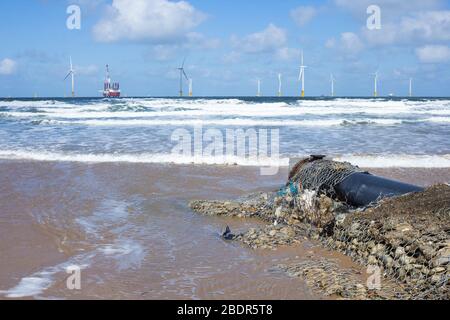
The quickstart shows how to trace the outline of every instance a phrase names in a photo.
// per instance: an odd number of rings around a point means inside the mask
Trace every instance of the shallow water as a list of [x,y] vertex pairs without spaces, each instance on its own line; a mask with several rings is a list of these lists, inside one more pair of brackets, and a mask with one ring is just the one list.
[[[200,216],[188,209],[188,201],[195,199],[231,199],[253,191],[277,190],[286,181],[288,158],[313,153],[323,153],[367,167],[377,167],[375,173],[422,185],[450,181],[450,149],[449,138],[450,99],[309,99],[302,101],[290,98],[182,99],[139,98],[114,100],[80,99],[0,100],[0,298],[29,298],[214,299],[321,299],[301,279],[292,279],[274,269],[274,265],[326,256],[336,259],[342,266],[357,268],[347,257],[327,251],[307,240],[300,245],[275,251],[251,250],[238,243],[222,241],[220,231],[228,224],[235,233],[260,225],[262,221]],[[280,153],[286,160],[276,176],[261,176],[259,165],[267,165],[267,159],[252,160],[235,157],[229,161],[208,155],[182,156],[171,153],[174,143],[170,138],[174,130],[181,128],[194,132],[193,125],[224,132],[228,128],[278,128],[280,132]],[[81,290],[68,290],[66,269],[73,265],[81,267]],[[399,167],[423,167],[419,169],[407,169]],[[235,164],[229,167],[212,164]]]
[[[224,198],[237,196],[246,190],[277,187],[277,180],[265,181],[257,174],[236,168],[232,169],[137,165],[94,165],[26,162],[2,162],[0,169],[1,185],[0,264],[0,288],[3,298],[141,298],[145,299],[170,298],[184,299],[219,298],[313,298],[314,296],[301,281],[293,281],[282,275],[269,271],[276,263],[304,255],[312,244],[306,242],[303,246],[276,252],[255,252],[232,242],[224,242],[218,234],[227,223],[236,232],[261,223],[257,221],[214,218],[198,216],[188,209],[187,202],[194,198]],[[66,268],[71,265],[82,266],[82,291],[71,291],[66,288]]]

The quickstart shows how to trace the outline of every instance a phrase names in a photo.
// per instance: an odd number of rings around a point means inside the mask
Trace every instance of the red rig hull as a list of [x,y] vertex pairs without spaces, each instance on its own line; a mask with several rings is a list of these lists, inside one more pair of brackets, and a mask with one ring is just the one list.
[[120,96],[120,91],[116,92],[118,91],[105,91],[103,94],[104,97],[107,98],[119,98]]

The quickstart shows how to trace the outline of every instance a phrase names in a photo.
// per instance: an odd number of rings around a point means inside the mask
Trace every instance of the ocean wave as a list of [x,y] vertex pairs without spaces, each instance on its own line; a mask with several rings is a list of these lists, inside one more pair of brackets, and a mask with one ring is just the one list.
[[450,123],[450,117],[432,117],[434,118],[430,118],[423,120],[426,122],[444,123]]
[[[243,116],[266,117],[282,117],[308,115],[321,115],[356,114],[379,115],[405,114],[420,115],[432,115],[441,116],[450,115],[450,102],[446,100],[422,101],[397,100],[393,101],[388,100],[352,99],[320,100],[301,100],[274,102],[245,101],[238,99],[153,99],[125,99],[112,102],[89,100],[83,103],[76,104],[67,102],[49,101],[20,101],[4,102],[0,105],[7,107],[10,111],[2,113],[14,117],[25,117],[44,116],[54,118],[89,119],[114,118],[177,116]],[[34,109],[33,113],[17,112],[26,107]]]
[[427,111],[419,110],[406,110],[402,111],[394,110],[362,110],[358,109],[354,110],[348,109],[306,109],[287,107],[273,109],[261,108],[255,109],[245,108],[210,110],[203,109],[199,110],[160,111],[154,112],[144,111],[120,111],[116,112],[104,111],[75,111],[70,110],[53,112],[45,111],[29,113],[25,112],[0,112],[1,116],[22,118],[39,117],[44,117],[56,119],[94,119],[137,118],[177,117],[223,116],[224,117],[236,116],[247,117],[263,117],[267,118],[280,117],[286,117],[315,115],[320,116],[343,115],[373,115],[377,116],[402,114],[416,116],[420,115],[437,116],[441,116],[450,115],[450,110],[431,110]]
[[[258,158],[230,156],[186,156],[174,154],[152,154],[148,153],[138,154],[86,154],[64,153],[37,151],[11,150],[0,150],[0,159],[9,160],[19,160],[53,162],[105,163],[133,163],[152,164],[203,165],[248,166],[252,167],[271,166],[276,166],[285,167],[289,166],[289,157],[283,156],[270,158],[264,157]],[[376,155],[348,154],[350,155],[338,155],[330,157],[337,161],[346,161],[361,167],[372,168],[450,168],[450,154],[439,155],[380,154]],[[299,159],[307,155],[296,155],[291,158]]]
[[170,119],[166,120],[162,119],[155,120],[151,119],[137,119],[115,120],[95,120],[73,121],[41,120],[33,121],[33,124],[68,125],[103,126],[113,127],[120,126],[207,126],[256,126],[275,127],[298,126],[324,127],[331,126],[371,125],[393,125],[400,124],[404,121],[395,119],[326,119],[304,120],[283,120],[249,119],[236,118],[232,119],[188,119],[180,120]]
[[91,163],[118,163],[169,164],[188,165],[192,164],[201,165],[223,165],[228,166],[232,165],[257,167],[266,166],[289,166],[289,158],[274,158],[263,157],[259,158],[231,156],[186,156],[175,154],[153,154],[149,153],[135,154],[87,154],[65,153],[38,151],[12,150],[0,150],[0,159],[9,160],[21,160],[51,162],[68,162]]

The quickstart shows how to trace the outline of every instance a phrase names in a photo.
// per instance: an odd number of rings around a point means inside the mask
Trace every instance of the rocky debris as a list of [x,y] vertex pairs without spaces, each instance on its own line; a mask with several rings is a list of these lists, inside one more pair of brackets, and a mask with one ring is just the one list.
[[410,298],[449,299],[450,287],[449,283],[450,267],[449,263],[450,243],[450,187],[446,185],[438,185],[427,189],[423,192],[406,195],[381,201],[378,206],[351,214],[336,224],[330,237],[323,238],[322,242],[328,247],[343,252],[362,264],[376,265],[384,269],[384,274],[390,278],[406,285]]
[[277,267],[292,277],[299,277],[304,279],[308,286],[318,291],[326,296],[336,296],[342,299],[362,300],[373,299],[393,299],[403,292],[394,285],[395,289],[393,289],[393,284],[385,281],[379,290],[375,289],[369,290],[367,285],[364,281],[362,276],[355,270],[341,267],[333,260],[322,258],[323,259],[305,261],[288,265],[278,265]]
[[291,226],[283,224],[279,224],[275,225],[271,224],[259,229],[253,228],[250,229],[246,232],[235,237],[235,240],[240,241],[254,249],[275,249],[280,246],[286,246],[298,243],[303,239],[310,237],[315,233],[317,234],[317,230],[306,224]]
[[336,296],[340,298],[358,300],[364,300],[368,299],[368,292],[365,285],[357,278],[354,271],[340,268],[335,262],[326,259],[322,259],[318,261],[312,260],[289,265],[279,265],[278,267],[292,277],[299,277],[305,280],[308,286],[322,293],[326,296]]
[[[320,241],[324,246],[344,253],[360,264],[380,267],[383,271],[384,279],[395,281],[397,289],[392,289],[392,297],[403,299],[450,299],[450,186],[445,184],[431,187],[424,191],[381,200],[374,207],[355,209],[325,193],[302,188],[290,182],[284,189],[277,193],[259,193],[233,201],[192,201],[189,206],[200,214],[239,217],[259,217],[270,224],[260,229],[253,229],[232,238],[244,243],[252,248],[273,249],[279,246],[291,245],[300,242],[306,237]],[[344,164],[341,171],[346,174],[351,168]],[[301,177],[302,171],[291,172],[293,177]],[[403,288],[402,294],[398,294],[398,288]]]
[[271,207],[266,205],[267,201],[269,201],[270,193],[259,193],[257,194],[253,194],[244,198],[239,199],[235,201],[210,201],[198,200],[189,202],[189,207],[200,214],[212,216],[224,216],[244,218],[257,216],[261,218],[271,215],[266,211],[271,211]]

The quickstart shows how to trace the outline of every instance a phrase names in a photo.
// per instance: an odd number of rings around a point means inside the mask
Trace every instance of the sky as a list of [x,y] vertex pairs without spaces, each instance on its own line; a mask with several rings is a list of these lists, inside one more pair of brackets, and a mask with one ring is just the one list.
[[[275,96],[278,90],[278,73],[282,74],[283,95],[296,96],[300,95],[299,79],[300,51],[304,51],[306,96],[330,95],[330,74],[335,77],[335,93],[339,96],[369,96],[373,94],[374,80],[373,72],[379,71],[378,89],[379,95],[408,95],[409,79],[413,79],[414,96],[450,96],[450,0],[325,0],[321,1],[267,0],[250,1],[230,0],[6,0],[0,2],[0,36],[3,41],[0,50],[0,96],[5,97],[61,97],[70,94],[70,80],[63,81],[69,69],[69,56],[74,60],[76,96],[100,96],[105,74],[105,65],[109,64],[113,80],[121,83],[122,94],[129,96],[177,96],[180,76],[177,69],[186,57],[186,73],[193,78],[194,96],[255,96],[260,78],[262,95]],[[372,11],[367,12],[369,5],[376,5],[380,10],[379,29],[369,28],[367,20],[372,23]],[[73,26],[73,5],[80,7],[80,28],[68,28],[68,24]]]

